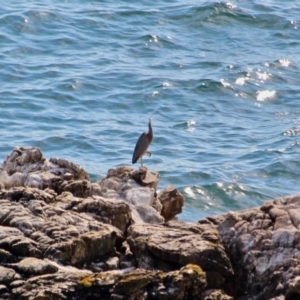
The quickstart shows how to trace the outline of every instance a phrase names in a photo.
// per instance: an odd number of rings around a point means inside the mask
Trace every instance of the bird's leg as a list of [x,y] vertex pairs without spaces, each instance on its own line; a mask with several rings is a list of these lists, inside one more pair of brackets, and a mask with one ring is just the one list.
[[147,151],[146,154],[150,157],[152,153],[149,151]]
[[142,158],[141,156],[141,167],[143,167]]

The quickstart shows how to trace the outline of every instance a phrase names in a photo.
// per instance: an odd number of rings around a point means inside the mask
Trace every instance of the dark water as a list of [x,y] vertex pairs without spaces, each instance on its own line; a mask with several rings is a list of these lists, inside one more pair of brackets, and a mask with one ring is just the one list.
[[142,131],[146,130],[148,118],[153,115],[154,139],[150,148],[152,156],[143,160],[147,167],[160,173],[160,189],[171,183],[179,188],[186,198],[186,206],[180,219],[194,221],[206,215],[257,206],[267,199],[300,191],[300,78],[299,74],[300,62],[300,1],[235,1],[229,2],[201,1],[118,1],[36,1],[14,1],[1,3],[0,26],[0,115],[1,136],[0,153],[3,160],[13,147],[29,145],[40,147],[46,157],[63,157],[80,165],[88,171],[93,181],[101,179],[111,167],[130,164],[135,143]]

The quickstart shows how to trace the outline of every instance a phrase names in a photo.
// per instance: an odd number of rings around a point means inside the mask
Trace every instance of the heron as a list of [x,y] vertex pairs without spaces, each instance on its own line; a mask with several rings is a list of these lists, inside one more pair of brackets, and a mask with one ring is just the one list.
[[152,120],[152,118],[149,118],[149,124],[148,122],[149,129],[148,133],[144,132],[142,133],[137,142],[135,147],[132,159],[132,164],[135,164],[139,158],[140,160],[141,158],[141,167],[143,167],[142,159],[143,155],[147,154],[150,158],[151,155],[151,152],[147,151],[148,148],[153,138],[153,132],[151,124]]

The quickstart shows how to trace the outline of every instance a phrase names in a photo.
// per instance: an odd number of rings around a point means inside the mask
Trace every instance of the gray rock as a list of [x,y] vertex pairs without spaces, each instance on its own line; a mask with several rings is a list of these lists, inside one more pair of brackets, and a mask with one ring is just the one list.
[[184,198],[182,194],[173,186],[168,186],[162,191],[158,194],[158,198],[162,206],[161,213],[162,216],[164,217],[166,221],[168,221],[172,219],[178,214],[182,213],[182,208],[184,205]]
[[47,259],[38,259],[33,257],[29,257],[24,259],[17,263],[8,265],[19,272],[24,273],[28,275],[39,275],[51,273],[54,273],[58,271],[58,267],[49,260]]
[[[127,240],[131,250],[134,254],[140,268],[151,269],[160,269],[165,271],[172,270],[175,266],[180,267],[189,264],[195,264],[201,266],[208,276],[213,272],[218,274],[222,278],[229,280],[233,280],[233,270],[229,259],[219,237],[217,230],[211,228],[211,234],[217,238],[214,241],[205,239],[207,235],[195,234],[195,232],[202,233],[207,232],[207,227],[199,225],[183,223],[175,221],[165,225],[154,225],[136,224],[131,226],[128,230],[128,236]],[[210,282],[214,282],[215,274],[213,274],[213,278],[209,278]]]

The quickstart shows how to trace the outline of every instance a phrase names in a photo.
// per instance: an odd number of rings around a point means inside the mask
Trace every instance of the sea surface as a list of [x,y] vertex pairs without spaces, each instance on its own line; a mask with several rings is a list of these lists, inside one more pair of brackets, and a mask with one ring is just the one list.
[[[300,4],[298,0],[281,1],[277,0],[219,1],[186,0],[80,1],[45,0],[41,1],[0,1],[0,125],[1,131],[0,162],[17,146],[38,146],[46,158],[61,157],[80,165],[89,173],[92,181],[100,181],[111,167],[130,165],[135,143],[142,132],[147,130],[149,116],[153,118],[154,138],[150,146],[151,156],[142,160],[149,170],[158,171],[160,175],[159,190],[170,184],[176,186],[185,197],[186,203],[180,219],[186,221],[196,221],[209,215],[244,209],[260,205],[267,199],[300,192]],[[132,167],[139,168],[139,163]]]

